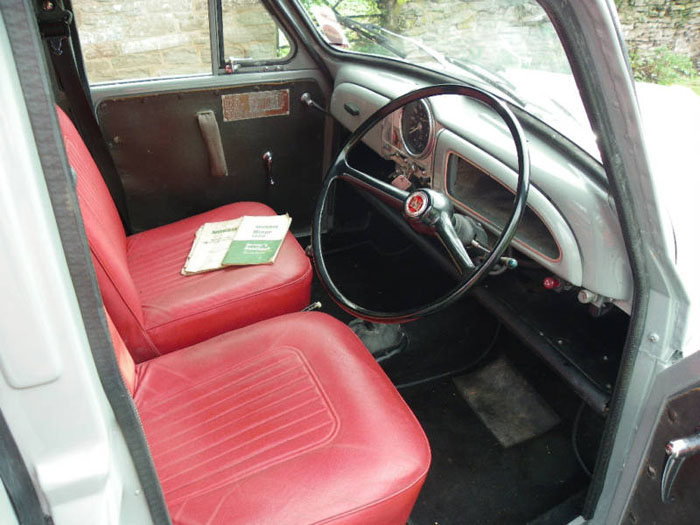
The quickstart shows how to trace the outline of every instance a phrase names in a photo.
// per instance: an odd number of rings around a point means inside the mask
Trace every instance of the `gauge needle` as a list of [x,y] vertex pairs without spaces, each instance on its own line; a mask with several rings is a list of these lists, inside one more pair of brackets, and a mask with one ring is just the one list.
[[418,123],[415,127],[409,130],[409,134],[413,134],[414,132],[419,131],[422,129],[422,123]]

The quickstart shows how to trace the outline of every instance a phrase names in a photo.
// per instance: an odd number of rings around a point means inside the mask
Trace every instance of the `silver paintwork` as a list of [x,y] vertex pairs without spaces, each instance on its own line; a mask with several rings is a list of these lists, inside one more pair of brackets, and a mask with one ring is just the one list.
[[[516,238],[514,242],[515,247],[572,284],[584,287],[602,296],[616,300],[616,304],[628,313],[632,294],[632,278],[615,210],[611,205],[607,190],[586,173],[569,162],[567,158],[550,145],[536,137],[528,137],[532,168],[531,178],[532,186],[528,204],[543,221],[552,234],[561,251],[560,260],[551,260]],[[514,189],[516,178],[516,155],[512,140],[506,127],[497,115],[481,103],[461,97],[447,95],[432,98],[430,102],[439,131],[431,158],[426,160],[434,188],[443,190],[448,155],[451,151],[479,166],[505,186]],[[373,112],[391,99],[419,86],[395,74],[350,65],[339,69],[331,102],[331,113],[348,129],[353,130]],[[382,131],[378,127],[366,136],[365,141],[372,149],[386,158],[393,147],[387,143],[392,119],[390,115],[385,122]],[[360,117],[351,117],[342,108],[346,102],[356,103],[361,109]],[[462,211],[475,215],[464,203],[456,203]]]
[[91,94],[96,108],[102,100],[118,97],[180,92],[204,89],[210,89],[246,86],[257,86],[263,83],[281,83],[299,80],[312,79],[318,81],[320,85],[324,87],[325,81],[318,71],[313,69],[276,71],[268,73],[252,72],[243,72],[232,75],[195,75],[170,78],[95,84],[91,86]]
[[[61,241],[17,72],[3,20],[0,17],[0,88],[5,106],[0,114],[0,201],[3,213],[0,229],[3,253],[0,263],[1,316],[0,321],[0,407],[24,460],[45,511],[57,525],[73,523],[113,524],[118,523],[149,523],[150,514],[128,450],[97,373]],[[34,97],[33,103],[42,105],[41,97]],[[3,513],[0,508],[0,523],[12,523],[2,519]],[[46,104],[47,112],[54,108]]]
[[[620,368],[624,397],[615,400],[611,408],[612,445],[604,443],[609,458],[606,464],[597,466],[594,475],[602,482],[591,522],[617,524],[625,519],[625,508],[633,491],[663,401],[686,386],[698,383],[698,353],[673,365],[673,356],[697,352],[697,347],[686,344],[698,335],[697,300],[700,288],[696,272],[679,275],[680,265],[670,250],[668,222],[662,214],[663,194],[657,189],[664,181],[663,174],[652,174],[642,133],[642,121],[636,99],[634,83],[622,44],[614,5],[611,0],[539,0],[562,34],[572,37],[564,42],[578,86],[591,86],[583,98],[594,129],[600,130],[599,143],[608,174],[622,191],[620,200],[616,202],[619,214],[628,221],[628,228],[635,233],[633,249],[639,275],[647,287],[635,295],[630,327],[633,335],[626,345],[629,357]],[[696,240],[683,244],[698,248]],[[641,334],[657,334],[655,341]],[[688,260],[697,268],[697,256]],[[698,216],[697,207],[689,215]]]
[[[336,83],[331,97],[330,112],[334,118],[349,130],[353,131],[373,113],[378,109],[386,104],[390,99],[372,90],[353,83]],[[383,135],[383,126],[377,126],[366,134],[363,141],[378,154],[382,155]],[[358,115],[353,116],[344,109],[344,104],[355,104],[360,110]]]

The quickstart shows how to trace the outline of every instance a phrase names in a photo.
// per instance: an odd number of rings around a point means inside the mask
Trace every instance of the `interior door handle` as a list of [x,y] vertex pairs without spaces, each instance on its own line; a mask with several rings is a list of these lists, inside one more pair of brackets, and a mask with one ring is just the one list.
[[700,452],[700,433],[687,437],[669,441],[666,447],[666,453],[668,457],[663,471],[661,483],[661,498],[664,503],[670,503],[671,499],[670,495],[674,482],[681,467],[686,459]]
[[221,138],[217,121],[213,111],[212,110],[202,111],[197,113],[198,124],[208,153],[209,158],[210,172],[213,177],[223,177],[228,175],[228,171]]

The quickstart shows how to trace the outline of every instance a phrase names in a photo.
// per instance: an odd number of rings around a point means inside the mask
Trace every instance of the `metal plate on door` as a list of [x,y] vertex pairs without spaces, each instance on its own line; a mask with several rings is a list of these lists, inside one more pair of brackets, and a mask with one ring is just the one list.
[[238,93],[221,96],[224,122],[228,122],[267,117],[289,115],[290,104],[289,103],[289,89],[282,90]]

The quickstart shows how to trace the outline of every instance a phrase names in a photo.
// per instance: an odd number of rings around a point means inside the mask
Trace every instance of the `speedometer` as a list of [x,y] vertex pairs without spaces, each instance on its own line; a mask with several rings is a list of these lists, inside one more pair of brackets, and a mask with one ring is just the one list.
[[428,104],[422,99],[408,104],[403,110],[401,118],[401,133],[404,144],[408,153],[416,157],[420,157],[424,155],[430,144],[432,133],[432,118]]

